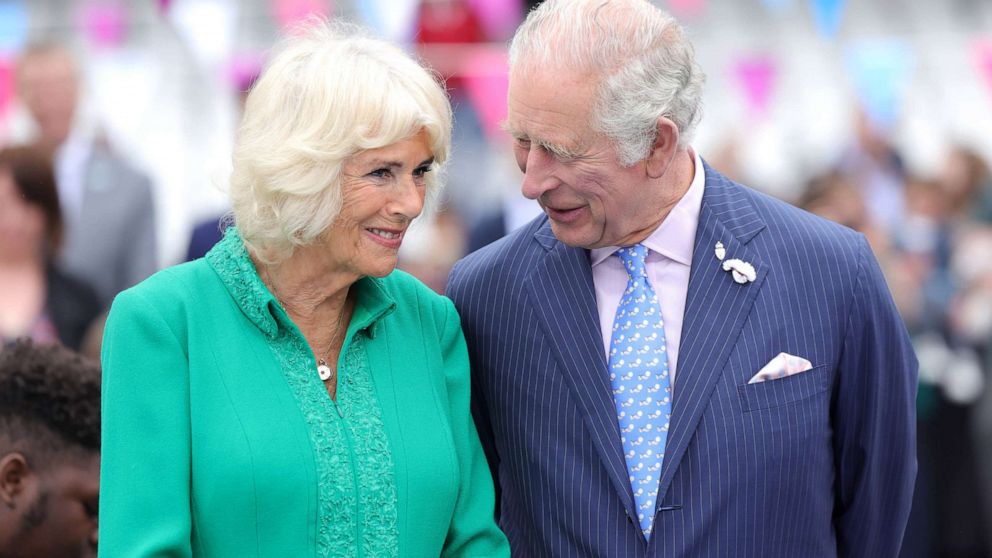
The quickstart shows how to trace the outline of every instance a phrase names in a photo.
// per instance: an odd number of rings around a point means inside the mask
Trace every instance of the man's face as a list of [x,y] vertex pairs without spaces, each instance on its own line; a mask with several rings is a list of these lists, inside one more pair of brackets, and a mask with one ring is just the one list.
[[514,138],[514,152],[518,166],[525,174],[521,190],[524,196],[538,201],[549,217],[552,229],[558,239],[571,246],[587,248],[634,244],[646,238],[660,223],[669,210],[680,198],[681,192],[669,192],[650,181],[643,161],[629,167],[621,165],[611,141],[591,128],[592,108],[597,80],[596,76],[567,72],[514,70],[509,79],[507,130]]
[[71,59],[62,51],[52,51],[28,55],[21,63],[18,69],[18,92],[21,100],[31,114],[38,126],[43,142],[53,147],[61,145],[68,136],[72,125],[78,97],[78,82],[75,68]]
[[12,514],[5,517],[13,531],[7,541],[0,541],[0,558],[88,558],[96,556],[97,544],[97,522],[99,487],[99,454],[91,457],[88,462],[54,466],[37,474],[31,473],[25,480],[25,488],[19,496]]

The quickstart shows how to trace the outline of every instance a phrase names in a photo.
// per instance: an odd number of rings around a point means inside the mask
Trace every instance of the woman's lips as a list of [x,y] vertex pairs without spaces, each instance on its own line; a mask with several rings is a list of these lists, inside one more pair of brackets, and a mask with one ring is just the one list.
[[385,247],[392,249],[399,249],[402,243],[404,232],[403,230],[380,228],[371,227],[365,229],[366,235],[373,241]]

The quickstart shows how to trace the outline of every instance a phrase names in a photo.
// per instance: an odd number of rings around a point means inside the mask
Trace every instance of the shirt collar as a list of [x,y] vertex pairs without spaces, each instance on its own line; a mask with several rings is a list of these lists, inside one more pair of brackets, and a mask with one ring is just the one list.
[[[218,275],[228,291],[247,318],[269,337],[275,337],[278,333],[280,320],[285,324],[292,324],[285,311],[260,278],[236,227],[232,226],[226,230],[223,238],[207,254],[205,258]],[[378,321],[395,309],[396,303],[381,284],[381,280],[373,277],[363,277],[352,286],[355,294],[355,307],[347,334],[349,338],[357,331],[366,330],[369,335],[374,337]]]
[[[705,172],[700,155],[690,148],[694,163],[694,175],[688,190],[662,222],[642,243],[651,251],[687,266],[691,265],[696,229],[698,224],[705,181]],[[590,250],[590,261],[594,267],[604,261],[617,250],[619,246],[610,246]]]
[[80,160],[84,160],[88,158],[92,149],[92,139],[78,130],[72,130],[64,142],[55,149],[55,157],[57,161]]

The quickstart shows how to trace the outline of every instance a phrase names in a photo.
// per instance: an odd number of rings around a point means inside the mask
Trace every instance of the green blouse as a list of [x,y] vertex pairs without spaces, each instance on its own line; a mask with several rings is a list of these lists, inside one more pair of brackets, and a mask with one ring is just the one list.
[[177,556],[272,557],[509,556],[507,541],[493,522],[493,485],[469,411],[469,370],[465,345],[454,305],[400,270],[383,279],[363,278],[354,285],[356,304],[339,360],[337,402],[331,400],[317,375],[314,357],[301,334],[259,278],[235,228],[204,259],[164,270],[115,299],[106,328],[103,355],[103,434],[99,555],[109,557]]

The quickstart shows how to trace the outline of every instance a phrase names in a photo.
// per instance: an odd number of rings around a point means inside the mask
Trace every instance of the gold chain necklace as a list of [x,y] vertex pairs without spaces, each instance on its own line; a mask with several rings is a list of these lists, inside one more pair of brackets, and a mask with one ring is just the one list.
[[[327,363],[327,355],[338,339],[341,333],[345,316],[348,314],[348,301],[347,297],[345,302],[338,317],[335,330],[328,345],[327,349],[323,353],[323,357],[318,356],[316,352],[314,354],[317,364],[317,373],[321,381],[329,381],[335,374]],[[274,297],[284,309],[288,308],[277,293],[267,269],[262,271],[266,277],[260,277]]]
[[[339,314],[335,329],[328,346],[327,350],[324,351],[323,358],[315,354],[317,361],[317,369],[318,375],[321,381],[327,381],[331,379],[334,373],[327,363],[327,355],[337,342],[341,335],[344,319],[347,314],[348,305],[347,299]],[[343,346],[343,342],[340,344]]]

